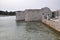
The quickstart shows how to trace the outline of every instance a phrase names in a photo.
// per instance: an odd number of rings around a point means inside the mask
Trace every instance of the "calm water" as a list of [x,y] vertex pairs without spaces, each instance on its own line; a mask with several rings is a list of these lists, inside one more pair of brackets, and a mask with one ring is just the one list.
[[60,40],[60,36],[59,36],[52,31],[52,30],[48,28],[43,24],[40,22],[21,22],[23,21],[18,22],[14,21],[16,20],[16,17],[14,16],[10,16],[6,17],[0,17],[0,40]]

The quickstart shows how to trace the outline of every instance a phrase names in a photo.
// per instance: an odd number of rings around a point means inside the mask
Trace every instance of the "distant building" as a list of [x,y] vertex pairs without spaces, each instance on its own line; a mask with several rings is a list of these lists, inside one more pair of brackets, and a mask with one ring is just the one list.
[[26,9],[25,11],[17,12],[16,13],[16,20],[20,20],[31,21],[42,21],[43,19],[42,18],[44,15],[46,19],[47,15],[51,18],[52,14],[51,10],[47,7],[40,9]]
[[56,10],[58,11],[53,11],[52,16],[55,18],[59,18],[60,16],[60,10]]
[[59,9],[57,13],[60,18],[60,11]]

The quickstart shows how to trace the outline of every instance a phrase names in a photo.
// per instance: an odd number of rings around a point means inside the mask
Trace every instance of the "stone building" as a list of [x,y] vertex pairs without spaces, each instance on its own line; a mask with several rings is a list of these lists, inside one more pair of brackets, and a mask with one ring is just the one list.
[[52,16],[52,12],[51,11],[48,7],[45,7],[41,9],[27,9],[25,10],[26,11],[16,12],[16,20],[20,20],[31,21],[42,21],[43,20],[42,17],[44,16],[46,19],[47,15],[50,17]]
[[44,8],[40,9],[26,9],[25,12],[26,16],[25,14],[25,21],[42,21],[43,19],[42,18],[43,16],[47,17],[48,14],[50,18],[52,14],[52,13],[50,9],[47,7]]

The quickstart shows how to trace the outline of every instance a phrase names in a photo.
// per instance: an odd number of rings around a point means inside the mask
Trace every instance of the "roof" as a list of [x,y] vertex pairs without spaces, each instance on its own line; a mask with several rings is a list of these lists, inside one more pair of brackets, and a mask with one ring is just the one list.
[[42,9],[27,9],[24,11],[40,11]]
[[47,9],[51,11],[48,7],[43,7],[45,8],[37,9],[27,9],[24,11],[40,11],[45,9],[46,10]]

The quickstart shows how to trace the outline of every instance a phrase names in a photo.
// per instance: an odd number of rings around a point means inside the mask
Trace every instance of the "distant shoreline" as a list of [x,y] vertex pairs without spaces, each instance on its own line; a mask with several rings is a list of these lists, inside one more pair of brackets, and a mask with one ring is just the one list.
[[14,15],[0,15],[0,17],[11,16],[16,16]]

